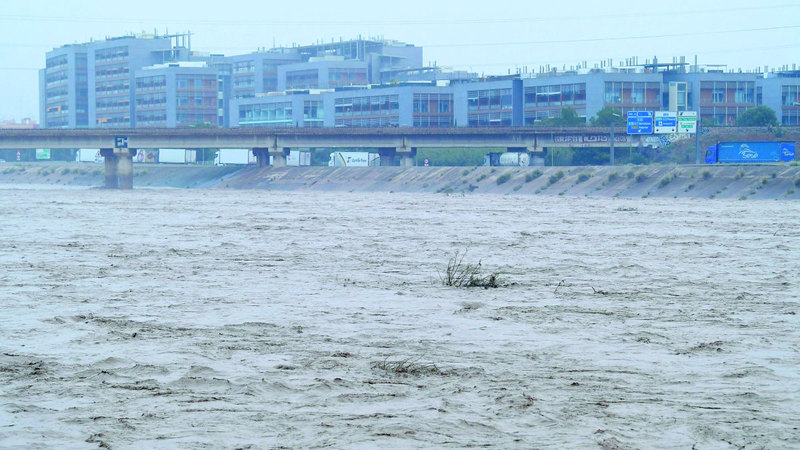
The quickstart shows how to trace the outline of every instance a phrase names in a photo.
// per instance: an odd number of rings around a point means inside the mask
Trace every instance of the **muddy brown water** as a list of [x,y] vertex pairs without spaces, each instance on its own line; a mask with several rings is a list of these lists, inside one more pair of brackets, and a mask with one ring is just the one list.
[[[626,448],[796,448],[800,442],[800,329],[799,324],[800,202],[734,201],[335,193],[193,190],[137,190],[132,192],[50,189],[0,189],[0,447],[153,447],[168,448],[373,447]],[[439,275],[455,251],[466,249],[465,261],[500,274],[500,289],[443,287]]]

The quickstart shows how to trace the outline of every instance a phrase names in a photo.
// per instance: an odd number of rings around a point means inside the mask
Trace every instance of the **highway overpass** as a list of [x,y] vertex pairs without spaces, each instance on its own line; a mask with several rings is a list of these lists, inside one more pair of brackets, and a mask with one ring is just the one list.
[[[542,154],[547,147],[609,147],[611,132],[610,128],[580,127],[459,128],[418,128],[391,127],[387,128],[204,128],[66,129],[0,130],[0,149],[48,148],[53,149],[97,148],[105,158],[106,188],[132,188],[132,157],[136,155],[137,149],[164,148],[236,148],[251,149],[257,158],[259,167],[267,166],[272,155],[275,167],[285,166],[285,158],[291,148],[364,148],[379,149],[382,165],[392,165],[398,156],[404,166],[412,166],[417,148],[487,147]],[[630,145],[635,141],[622,130],[613,136],[616,145]]]

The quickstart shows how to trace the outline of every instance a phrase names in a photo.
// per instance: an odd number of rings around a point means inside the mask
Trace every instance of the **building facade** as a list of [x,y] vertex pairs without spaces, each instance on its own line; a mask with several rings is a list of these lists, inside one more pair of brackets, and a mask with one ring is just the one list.
[[345,60],[340,57],[328,57],[324,58],[313,58],[307,62],[278,66],[277,91],[319,89],[333,89],[343,87],[360,86],[364,87],[368,85],[368,63],[361,61]]
[[185,35],[165,36],[129,36],[61,47],[47,53],[44,69],[40,71],[40,115],[43,128],[229,126],[302,127],[488,127],[533,126],[560,115],[563,108],[570,108],[587,121],[608,106],[619,110],[621,123],[628,111],[697,111],[703,125],[732,126],[745,110],[762,105],[774,109],[782,125],[800,126],[800,71],[788,70],[766,73],[742,73],[677,63],[572,68],[568,71],[544,70],[539,73],[480,78],[467,72],[445,72],[441,68],[422,66],[422,48],[394,41],[361,39],[273,49],[238,55],[202,55],[192,52]]
[[423,86],[414,84],[373,87],[368,89],[314,90],[273,95],[247,99],[237,99],[232,102],[230,124],[234,127],[249,127],[253,126],[276,127],[445,127],[454,126],[454,98],[451,87],[444,88],[431,85]]
[[775,110],[782,125],[789,126],[800,126],[800,71],[794,70],[791,71],[787,70],[782,72],[772,73],[760,81],[757,92],[757,97],[761,103]]
[[272,51],[256,52],[243,55],[238,55],[227,58],[231,69],[231,98],[250,98],[260,94],[278,91],[278,68],[283,65],[295,63],[300,61],[299,56],[296,52],[285,50],[270,50]]
[[144,68],[136,72],[135,83],[135,122],[137,127],[163,127],[218,126],[218,97],[219,87],[217,70],[205,63],[187,63],[171,63]]
[[149,38],[123,37],[88,44],[87,60],[88,64],[88,102],[90,106],[88,120],[90,127],[135,127],[135,74],[140,69],[157,64],[161,64],[174,59],[172,39],[155,37]]
[[52,128],[83,128],[88,127],[89,119],[88,72],[87,45],[67,45],[47,53],[46,60],[46,67],[40,70],[40,120],[43,127]]

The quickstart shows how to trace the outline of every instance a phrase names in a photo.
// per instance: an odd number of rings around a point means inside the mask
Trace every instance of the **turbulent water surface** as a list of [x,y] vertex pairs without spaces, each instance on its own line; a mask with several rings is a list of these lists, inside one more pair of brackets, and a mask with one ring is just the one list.
[[[22,190],[0,190],[0,447],[365,447],[563,447],[796,448],[800,442],[800,304],[800,203],[773,201],[630,200],[469,195],[324,194],[199,190]],[[464,263],[480,264],[485,273],[500,272],[501,288],[446,288],[439,279],[454,251],[467,249]]]

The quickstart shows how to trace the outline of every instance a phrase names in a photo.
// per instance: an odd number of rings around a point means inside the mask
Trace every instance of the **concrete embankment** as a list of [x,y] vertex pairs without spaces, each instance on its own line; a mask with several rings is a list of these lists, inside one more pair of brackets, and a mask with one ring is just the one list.
[[[526,195],[626,197],[630,198],[655,197],[739,199],[800,199],[800,166],[789,164],[743,166],[724,165],[704,166],[534,167],[412,167],[337,168],[319,167],[265,169],[236,167],[147,165],[135,167],[134,186],[140,188],[186,188],[253,189],[296,191],[464,193],[480,193]],[[4,163],[0,168],[0,184],[24,185],[28,184],[101,187],[104,181],[101,164],[53,163]]]
[[756,199],[800,199],[800,167],[785,164],[750,166],[635,166],[613,167],[445,167],[319,168],[247,169],[237,172],[218,184],[222,188],[326,191],[424,192],[437,193],[478,193],[535,195],[649,197]]

